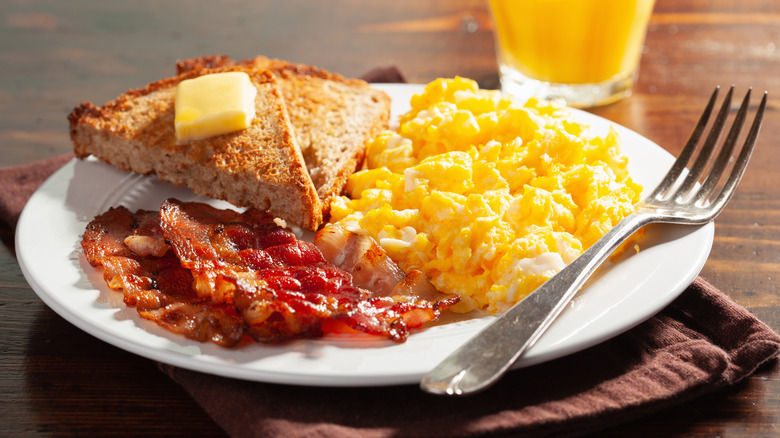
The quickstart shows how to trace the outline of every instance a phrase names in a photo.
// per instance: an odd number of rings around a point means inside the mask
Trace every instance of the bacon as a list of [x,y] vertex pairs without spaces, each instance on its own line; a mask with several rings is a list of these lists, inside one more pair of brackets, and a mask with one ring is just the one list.
[[147,236],[133,235],[125,238],[124,241],[125,245],[134,253],[142,257],[152,256],[159,257],[164,256],[167,251],[170,250],[170,246],[166,243],[164,239]]
[[139,314],[143,317],[153,321],[172,332],[183,335],[188,338],[202,342],[210,341],[228,348],[237,345],[241,340],[245,332],[243,321],[231,306],[217,305],[210,303],[177,301],[156,309],[144,310],[139,309]]
[[82,247],[87,260],[92,266],[104,268],[104,278],[109,288],[122,290],[125,304],[137,307],[140,316],[153,321],[172,331],[200,341],[210,340],[222,346],[233,346],[243,337],[244,329],[242,321],[231,306],[219,307],[197,301],[192,285],[192,273],[181,266],[173,251],[167,250],[157,257],[144,252],[134,253],[135,246],[125,242],[155,242],[154,247],[164,241],[159,224],[159,213],[141,210],[133,214],[124,207],[115,207],[96,217],[87,227],[82,239]]
[[293,234],[277,227],[273,222],[271,217],[251,209],[244,213],[228,210],[217,209],[206,204],[198,203],[183,203],[173,198],[163,202],[160,212],[160,225],[167,241],[171,244],[183,267],[191,271],[195,281],[194,289],[199,297],[218,303],[232,304],[234,285],[225,278],[239,278],[250,270],[241,259],[239,252],[245,249],[258,248],[296,241]]
[[[171,198],[163,203],[159,213],[141,210],[133,214],[123,207],[113,208],[93,220],[88,226],[81,244],[90,265],[104,267],[104,277],[110,288],[123,290],[126,304],[138,307],[139,314],[171,331],[199,341],[209,341],[225,346],[236,346],[246,334],[258,342],[278,342],[297,337],[315,337],[348,329],[385,337],[398,342],[404,341],[411,330],[439,317],[440,312],[457,301],[434,292],[435,301],[416,296],[412,292],[423,290],[427,280],[420,273],[404,275],[377,244],[369,247],[382,263],[372,265],[363,262],[367,276],[356,276],[331,264],[315,244],[297,240],[291,232],[277,226],[269,216],[252,209],[242,212],[217,209],[202,203],[186,203]],[[389,279],[373,271],[377,265],[395,274]]]
[[405,273],[387,254],[381,246],[371,237],[349,231],[339,225],[327,224],[315,235],[314,243],[330,263],[352,274],[356,285],[371,290],[373,297],[382,296],[399,296],[414,297],[432,301],[445,300],[457,300],[456,295],[445,295],[439,292],[419,270],[412,269]]
[[167,269],[180,269],[174,258],[172,264],[170,258],[147,259],[135,254],[123,241],[129,236],[147,236],[151,238],[160,237],[159,230],[151,224],[155,223],[148,218],[156,214],[148,211],[140,211],[134,215],[122,206],[109,210],[96,218],[88,225],[82,239],[82,246],[88,262],[93,266],[104,266],[103,276],[108,286],[113,289],[122,289],[126,304],[152,308],[164,305],[166,297],[157,292],[152,272],[161,272]]
[[333,224],[326,224],[315,236],[314,243],[329,262],[351,274],[356,286],[369,289],[371,293],[369,299],[359,304],[360,310],[340,318],[352,328],[368,333],[375,334],[383,333],[393,339],[402,340],[406,338],[409,329],[418,328],[428,322],[438,319],[440,312],[458,302],[459,296],[441,294],[419,270],[411,270],[407,273],[400,269],[377,242],[369,236],[355,233]]
[[370,236],[362,235],[348,231],[341,226],[329,224],[321,229],[315,236],[314,243],[320,250],[325,258],[334,265],[352,274],[356,284],[372,291],[375,296],[387,296],[391,295],[393,287],[405,278],[405,274],[386,254],[384,250]]
[[294,267],[285,269],[275,269],[264,272],[265,285],[251,284],[245,281],[237,281],[236,308],[242,315],[248,327],[249,333],[255,340],[262,342],[275,342],[299,336],[319,336],[324,334],[323,321],[348,314],[355,305],[365,299],[366,292],[352,286],[350,276],[344,272],[332,267]]
[[381,297],[371,297],[369,292],[349,284],[349,274],[338,269],[303,267],[284,270],[274,270],[266,274],[267,284],[259,287],[244,281],[236,281],[236,308],[241,314],[248,326],[249,334],[256,340],[262,342],[274,342],[298,336],[317,336],[325,333],[343,331],[334,322],[339,322],[356,331],[386,337],[397,342],[406,341],[410,331],[438,318],[441,311],[456,303],[457,299],[442,299],[432,302],[407,296]]

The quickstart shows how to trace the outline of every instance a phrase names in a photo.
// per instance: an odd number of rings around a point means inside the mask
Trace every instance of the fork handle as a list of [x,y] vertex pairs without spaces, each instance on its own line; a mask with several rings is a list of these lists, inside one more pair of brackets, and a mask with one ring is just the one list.
[[423,377],[420,384],[424,391],[435,394],[464,395],[482,390],[490,386],[501,377],[520,356],[537,341],[589,277],[614,250],[634,232],[652,221],[652,216],[634,213],[626,217],[576,259],[541,286],[488,325]]

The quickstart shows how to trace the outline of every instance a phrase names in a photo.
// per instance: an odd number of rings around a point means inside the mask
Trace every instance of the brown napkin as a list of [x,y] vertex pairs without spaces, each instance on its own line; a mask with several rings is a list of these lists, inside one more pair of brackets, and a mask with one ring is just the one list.
[[[378,437],[401,436],[451,437],[476,435],[573,436],[595,431],[675,405],[739,381],[749,375],[760,365],[776,357],[780,351],[780,337],[768,327],[705,281],[699,278],[673,303],[657,315],[626,333],[587,350],[550,362],[511,372],[493,387],[482,393],[467,398],[442,398],[423,393],[415,385],[371,388],[313,388],[249,382],[213,376],[166,365],[159,366],[182,386],[227,433],[235,437]],[[0,217],[12,230],[26,199],[47,176],[73,156],[68,154],[25,167],[0,169],[0,182],[5,189],[0,194]],[[370,79],[376,82],[402,81],[403,77],[396,68],[372,70]]]
[[23,208],[29,198],[42,183],[53,173],[75,156],[71,154],[66,154],[41,161],[29,165],[0,169],[0,185],[3,189],[0,195],[0,221],[14,229]]
[[487,391],[466,398],[443,398],[426,394],[414,386],[363,388],[310,388],[246,382],[213,376],[165,365],[160,366],[190,394],[227,433],[234,437],[454,437],[478,435],[571,436],[595,431],[681,403],[700,395],[737,382],[750,374],[761,364],[775,357],[780,349],[780,336],[702,279],[697,279],[678,299],[656,316],[626,333],[585,351],[547,363],[511,372]]

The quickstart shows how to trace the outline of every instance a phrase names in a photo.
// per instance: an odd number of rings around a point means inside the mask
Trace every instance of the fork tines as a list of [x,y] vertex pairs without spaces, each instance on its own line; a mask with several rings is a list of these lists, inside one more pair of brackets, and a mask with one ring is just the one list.
[[[755,118],[736,159],[734,159],[735,149],[748,112],[751,90],[748,90],[735,116],[725,141],[720,146],[719,151],[715,157],[720,137],[730,112],[734,86],[732,86],[726,96],[703,144],[699,144],[715,105],[720,87],[716,87],[689,140],[663,180],[650,196],[658,200],[673,198],[678,203],[692,204],[718,211],[727,203],[742,175],[755,145],[762,121],[768,94],[765,92],[756,112]],[[724,173],[728,173],[728,177],[721,185],[719,190],[715,190]],[[698,153],[690,168],[686,167],[698,148]],[[731,164],[731,172],[725,171]]]

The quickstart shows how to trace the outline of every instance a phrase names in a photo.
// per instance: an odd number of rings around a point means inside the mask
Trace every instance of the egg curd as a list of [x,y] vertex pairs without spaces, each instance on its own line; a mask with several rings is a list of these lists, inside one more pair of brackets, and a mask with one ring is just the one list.
[[472,79],[436,79],[410,101],[412,109],[401,117],[398,130],[382,132],[367,145],[367,168],[350,176],[346,196],[336,198],[331,204],[331,218],[351,231],[371,235],[404,270],[414,268],[422,271],[441,292],[459,294],[461,301],[453,310],[463,312],[478,310],[492,313],[509,308],[563,268],[633,210],[642,190],[628,175],[627,158],[620,153],[618,134],[612,129],[604,136],[589,136],[587,126],[574,120],[565,106],[531,99],[523,104],[494,90],[481,90]]

